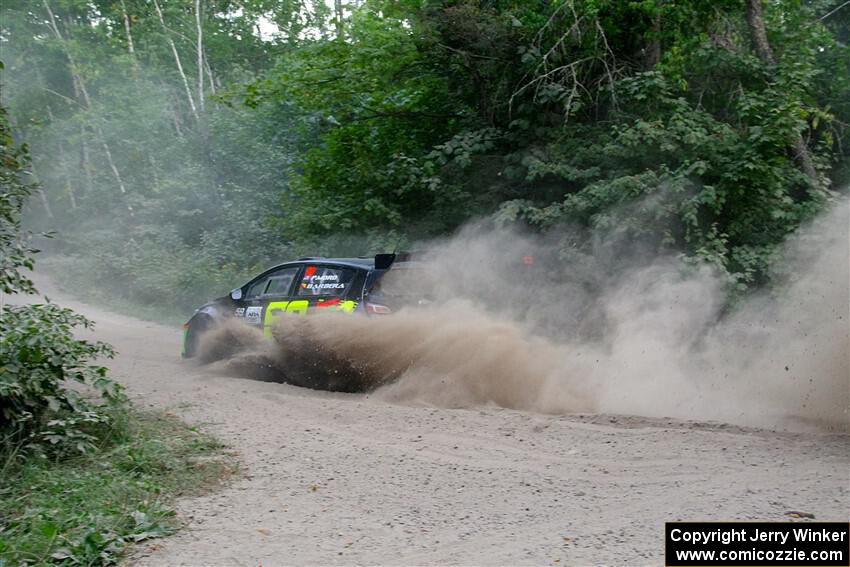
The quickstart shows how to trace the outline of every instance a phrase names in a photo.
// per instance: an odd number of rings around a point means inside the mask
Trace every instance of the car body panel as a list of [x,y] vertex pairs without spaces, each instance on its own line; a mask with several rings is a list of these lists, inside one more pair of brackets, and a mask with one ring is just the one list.
[[[198,308],[184,327],[182,355],[186,357],[194,356],[197,350],[198,334],[209,326],[209,322],[220,323],[227,319],[235,318],[262,331],[270,339],[273,326],[285,315],[305,315],[322,311],[337,311],[345,313],[366,312],[362,307],[368,295],[367,291],[390,269],[375,269],[375,258],[316,258],[301,259],[276,265],[264,271],[228,295],[214,300]],[[386,258],[379,258],[383,265],[387,264]]]

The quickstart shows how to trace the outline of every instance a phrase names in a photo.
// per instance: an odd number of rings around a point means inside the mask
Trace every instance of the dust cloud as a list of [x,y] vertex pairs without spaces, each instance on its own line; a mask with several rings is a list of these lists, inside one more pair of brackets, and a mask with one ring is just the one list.
[[598,237],[591,252],[582,254],[571,248],[569,230],[547,240],[472,225],[455,237],[430,245],[408,269],[394,271],[394,287],[422,300],[389,316],[359,317],[324,315],[283,320],[273,331],[274,344],[258,332],[228,324],[211,335],[201,358],[258,378],[332,390],[366,391],[383,400],[454,408],[487,405],[555,414],[596,412],[715,421],[762,427],[799,429],[805,426],[847,432],[850,401],[850,365],[848,207],[844,200],[786,243],[780,286],[729,309],[723,281],[712,269],[673,258],[648,257],[642,250]]

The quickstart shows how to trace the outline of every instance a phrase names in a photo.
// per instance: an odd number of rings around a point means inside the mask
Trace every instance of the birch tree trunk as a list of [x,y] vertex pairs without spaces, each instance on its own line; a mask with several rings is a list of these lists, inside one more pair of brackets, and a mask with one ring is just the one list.
[[[71,181],[69,173],[70,170],[65,151],[63,142],[59,141],[58,146],[61,166],[64,174],[65,184],[65,190],[69,198],[72,211],[77,208],[76,198]],[[52,125],[55,121],[51,106],[47,104],[47,112],[50,121]]]
[[216,94],[216,86],[213,74],[208,59],[205,55],[205,50],[204,53],[204,58],[205,68],[209,83],[210,91],[211,94],[214,95]]
[[136,64],[135,54],[135,50],[130,26],[130,21],[126,7],[125,0],[121,0],[120,4],[121,6],[124,25],[125,30],[127,38],[127,43],[128,51],[131,56],[133,60],[134,64]]
[[93,187],[93,177],[88,144],[86,140],[86,135],[85,126],[81,124],[80,129],[81,160],[86,182],[85,188],[86,190],[86,194],[91,194]]
[[205,108],[204,93],[204,61],[203,38],[203,30],[201,14],[201,7],[200,0],[195,0],[195,12],[197,43],[197,63],[198,85],[198,104],[200,112],[203,113]]
[[[66,42],[59,29],[54,15],[49,5],[48,0],[42,0],[49,17],[51,29],[59,42],[68,60],[71,73],[76,87],[82,95],[86,107],[90,112],[92,108],[91,100],[82,76],[79,72],[75,59],[67,46]],[[113,160],[112,153],[99,124],[95,126],[109,166],[118,185],[119,189],[122,194],[126,194],[126,188],[120,173]],[[127,204],[127,209],[132,214],[133,210],[131,205]]]
[[[44,187],[39,178],[36,167],[36,161],[32,160],[30,163],[30,174],[37,187],[36,193],[38,194],[42,205],[49,219],[53,219],[54,217],[52,210],[47,198],[46,192],[44,191]],[[13,118],[10,121],[13,129],[17,129],[17,125]]]
[[172,52],[177,68],[185,89],[188,102],[192,113],[197,122],[199,120],[199,116],[189,84],[189,82],[185,73],[175,44],[165,23],[162,11],[157,0],[153,0],[154,6],[163,30]]
[[[38,192],[40,199],[48,217],[48,218],[53,219],[54,217],[52,210],[47,199],[46,193],[42,187],[39,187]],[[38,178],[36,176],[36,182],[38,182]]]
[[[762,10],[761,0],[747,0],[747,11],[746,18],[754,48],[759,58],[764,64],[772,67],[776,64],[772,49],[768,40]],[[801,134],[798,133],[792,141],[793,150],[802,171],[810,180],[815,187],[821,188],[819,177],[810,152]]]
[[52,220],[54,216],[45,191],[40,179],[35,168],[34,160],[30,165],[31,174],[34,182],[38,186],[37,191],[39,198],[48,218]]

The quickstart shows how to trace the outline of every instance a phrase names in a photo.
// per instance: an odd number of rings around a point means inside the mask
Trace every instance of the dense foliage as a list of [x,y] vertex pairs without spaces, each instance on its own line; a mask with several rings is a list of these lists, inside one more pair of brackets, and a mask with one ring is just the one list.
[[[107,284],[130,300],[188,307],[210,294],[223,292],[259,266],[300,253],[363,253],[448,233],[475,216],[551,232],[567,225],[606,234],[612,245],[639,240],[649,249],[676,253],[717,266],[742,290],[767,282],[775,246],[847,186],[850,112],[850,7],[837,0],[756,0],[690,1],[536,0],[356,1],[329,10],[325,3],[210,0],[49,0],[39,3],[11,0],[3,4],[2,38],[11,73],[5,96],[34,148],[34,168],[47,190],[45,199],[33,206],[32,219],[60,232],[52,251],[64,253],[63,273],[95,287]],[[563,246],[565,263],[588,245],[573,229]]]
[[[10,460],[18,452],[37,452],[58,456],[71,452],[85,452],[92,448],[96,439],[94,432],[109,425],[111,413],[124,402],[120,387],[106,377],[106,369],[93,363],[97,357],[110,357],[113,351],[107,344],[74,338],[74,327],[91,327],[91,322],[70,310],[51,303],[15,306],[4,302],[0,303],[0,456]],[[4,109],[0,105],[0,180],[2,191],[0,202],[0,290],[5,294],[34,293],[35,289],[25,271],[33,267],[33,250],[28,243],[28,235],[21,232],[21,211],[27,199],[38,188],[25,182],[28,160],[27,146],[14,144]],[[101,400],[84,397],[68,386],[71,381],[91,387]]]
[[177,525],[163,500],[181,494],[196,493],[232,472],[232,465],[210,457],[221,448],[217,442],[174,419],[154,414],[140,414],[132,410],[120,387],[109,378],[97,359],[113,355],[109,345],[76,338],[74,333],[93,324],[84,317],[53,303],[14,305],[11,301],[34,299],[35,288],[27,272],[33,268],[33,253],[28,233],[21,229],[21,211],[38,187],[30,178],[28,146],[14,142],[4,106],[0,107],[0,565],[111,565],[118,561],[127,545],[170,533]]

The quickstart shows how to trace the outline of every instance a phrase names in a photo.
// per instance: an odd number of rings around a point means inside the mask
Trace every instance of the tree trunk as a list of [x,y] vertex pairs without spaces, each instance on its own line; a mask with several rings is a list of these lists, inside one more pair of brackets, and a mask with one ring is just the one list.
[[53,219],[54,217],[52,210],[47,199],[46,194],[43,187],[39,187],[38,192],[40,199],[48,217],[48,218]]
[[656,12],[653,19],[652,32],[652,38],[647,48],[646,55],[647,60],[646,61],[647,69],[652,69],[660,61],[662,52],[661,47],[661,40],[660,36],[662,27],[661,12],[660,10],[661,2],[656,3]]
[[[68,49],[64,39],[56,23],[56,20],[47,0],[42,0],[49,16],[50,22],[50,26],[54,34],[59,41],[68,60],[73,79],[83,97],[87,110],[91,111],[92,106],[90,97],[81,74],[79,72],[74,58],[70,50]],[[121,193],[126,195],[126,189],[119,171],[116,166],[113,160],[111,151],[100,126],[96,124],[96,129],[109,165],[115,178]],[[133,212],[132,205],[126,204],[127,208],[131,215]]]
[[336,21],[336,30],[337,38],[340,42],[344,40],[343,13],[342,0],[334,0],[334,4]]
[[[747,0],[747,21],[754,48],[760,60],[767,66],[775,66],[776,62],[768,40],[762,12],[761,0]],[[820,180],[809,149],[801,136],[798,132],[792,141],[792,147],[800,168],[814,186],[820,188]]]
[[91,194],[93,187],[93,177],[89,149],[86,138],[85,126],[81,124],[80,128],[81,162],[86,181],[85,190],[86,188],[86,194]]
[[203,113],[205,108],[204,93],[204,61],[203,38],[203,30],[201,14],[201,5],[200,0],[195,0],[195,12],[197,40],[197,62],[198,84],[198,100],[200,112]]
[[163,93],[165,93],[168,99],[168,105],[169,113],[172,119],[173,125],[178,136],[181,140],[184,136],[181,117],[178,111],[177,98],[172,89],[164,83],[162,79],[157,75],[157,83]]
[[771,66],[775,65],[773,53],[767,38],[766,29],[764,23],[762,11],[761,0],[747,0],[747,20],[750,31],[752,41],[757,54],[761,61],[766,64]]
[[133,60],[134,64],[136,64],[135,53],[134,45],[131,32],[130,21],[126,7],[125,0],[121,0],[120,4],[122,9],[122,13],[124,25],[125,30],[127,38],[127,43],[128,51]]
[[[65,189],[70,201],[71,209],[73,210],[77,208],[76,198],[74,192],[69,173],[70,170],[65,151],[63,142],[59,140],[58,144],[60,163],[64,174],[65,184]],[[51,106],[48,104],[47,109],[48,117],[52,125],[55,121]]]
[[209,81],[210,93],[214,96],[216,93],[216,86],[213,74],[211,68],[209,64],[209,60],[204,55],[204,60],[206,72]]
[[175,44],[165,23],[163,15],[157,0],[154,0],[153,3],[163,30],[172,52],[176,65],[184,86],[186,93],[187,100],[194,118],[199,122],[199,116],[189,84],[187,77],[185,73]]
[[30,169],[33,180],[37,186],[37,191],[42,205],[49,219],[54,219],[54,215],[43,186],[35,168],[35,163],[31,161]]

